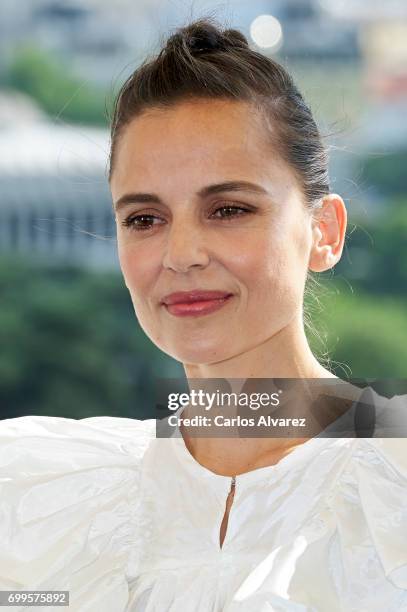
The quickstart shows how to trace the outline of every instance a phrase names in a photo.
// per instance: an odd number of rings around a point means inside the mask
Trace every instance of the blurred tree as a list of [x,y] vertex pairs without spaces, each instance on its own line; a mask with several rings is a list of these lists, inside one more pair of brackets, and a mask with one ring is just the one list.
[[341,261],[336,268],[337,272],[347,278],[354,278],[360,288],[375,295],[380,294],[396,295],[403,299],[407,310],[407,289],[407,198],[390,198],[382,204],[380,215],[364,220],[361,224],[354,227],[354,231],[349,232],[346,242],[346,249]]
[[43,269],[2,261],[0,265],[1,306],[0,321],[0,417],[7,418],[29,414],[40,414],[82,418],[86,416],[107,415],[143,418],[152,414],[155,376],[183,376],[182,366],[166,356],[152,344],[138,325],[128,293],[117,274],[92,274],[76,268],[51,268]]
[[4,85],[24,92],[33,97],[42,108],[50,115],[68,121],[105,126],[108,122],[106,114],[106,92],[94,86],[89,86],[71,74],[68,65],[58,62],[44,51],[32,46],[24,46],[18,50],[4,77]]
[[407,159],[407,150],[401,150],[377,156],[370,156],[365,159],[363,163],[363,177],[367,184],[373,186],[381,193],[387,196],[404,196],[407,192],[407,179],[406,175]]
[[332,359],[332,370],[338,377],[370,378],[407,378],[407,310],[402,299],[389,296],[367,294],[358,290],[353,293],[350,285],[338,279],[331,282],[330,289],[323,294],[318,324],[322,331],[327,331],[326,344],[328,352]]

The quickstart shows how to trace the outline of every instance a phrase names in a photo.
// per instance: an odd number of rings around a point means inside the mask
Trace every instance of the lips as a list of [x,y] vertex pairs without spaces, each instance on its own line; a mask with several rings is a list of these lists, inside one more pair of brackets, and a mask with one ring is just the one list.
[[196,302],[202,302],[214,300],[220,300],[225,298],[231,295],[231,293],[220,291],[193,290],[195,291],[179,292],[175,292],[166,296],[161,302],[166,305],[183,304],[190,304]]

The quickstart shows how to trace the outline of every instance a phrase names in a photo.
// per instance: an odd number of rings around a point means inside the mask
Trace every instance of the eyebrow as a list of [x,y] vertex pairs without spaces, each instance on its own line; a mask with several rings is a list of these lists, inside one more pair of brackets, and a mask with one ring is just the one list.
[[[221,183],[209,185],[204,187],[197,192],[198,197],[202,199],[212,195],[227,192],[251,192],[266,195],[270,195],[270,193],[264,188],[257,184],[246,181],[230,181]],[[148,193],[139,193],[135,192],[122,195],[115,203],[114,208],[117,211],[126,206],[137,203],[147,203],[162,204],[163,202],[156,194]]]

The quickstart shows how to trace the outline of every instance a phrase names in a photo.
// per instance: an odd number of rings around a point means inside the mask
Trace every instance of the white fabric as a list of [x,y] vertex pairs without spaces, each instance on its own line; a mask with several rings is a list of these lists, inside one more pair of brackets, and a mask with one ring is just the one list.
[[[313,438],[284,457],[277,465],[265,467],[237,476],[235,493],[223,548],[219,544],[219,532],[231,479],[209,471],[193,458],[181,437],[155,439],[155,420],[143,421],[111,417],[96,417],[79,420],[51,417],[30,416],[0,421],[0,590],[70,590],[70,608],[39,607],[35,610],[98,612],[407,612],[407,457],[405,438]],[[1,609],[13,611],[34,609],[15,606]]]

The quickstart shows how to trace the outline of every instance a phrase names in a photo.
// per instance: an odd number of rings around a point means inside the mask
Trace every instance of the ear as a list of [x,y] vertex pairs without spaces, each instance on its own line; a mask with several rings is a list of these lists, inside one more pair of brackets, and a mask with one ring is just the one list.
[[345,205],[342,198],[336,194],[330,194],[323,197],[321,206],[314,215],[312,231],[313,238],[308,267],[311,271],[320,272],[333,268],[340,259],[342,254],[344,244],[347,222],[347,213]]

